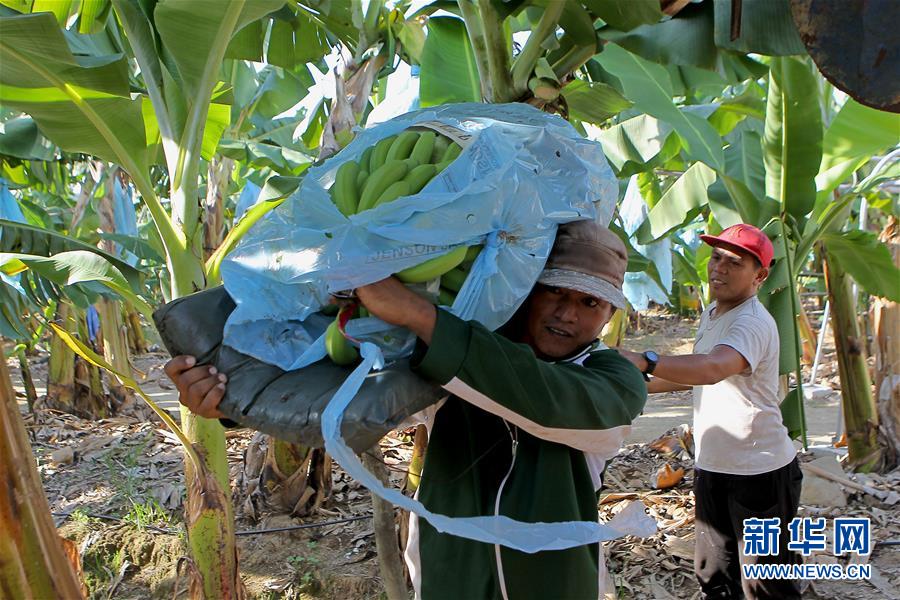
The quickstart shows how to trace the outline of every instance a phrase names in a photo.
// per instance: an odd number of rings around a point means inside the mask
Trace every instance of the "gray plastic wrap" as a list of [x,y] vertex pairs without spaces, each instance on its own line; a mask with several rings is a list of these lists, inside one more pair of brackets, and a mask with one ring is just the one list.
[[[155,311],[154,320],[166,349],[174,356],[188,354],[195,356],[200,364],[210,364],[229,376],[229,383],[219,409],[230,420],[285,440],[315,447],[323,446],[321,416],[331,398],[354,368],[334,365],[330,360],[319,361],[300,370],[286,371],[222,345],[224,323],[236,306],[222,286],[171,301]],[[344,413],[341,429],[342,437],[353,450],[359,452],[369,448],[408,417],[439,401],[446,393],[438,386],[428,382],[409,371],[408,360],[402,359],[387,364],[383,370],[370,373]]]

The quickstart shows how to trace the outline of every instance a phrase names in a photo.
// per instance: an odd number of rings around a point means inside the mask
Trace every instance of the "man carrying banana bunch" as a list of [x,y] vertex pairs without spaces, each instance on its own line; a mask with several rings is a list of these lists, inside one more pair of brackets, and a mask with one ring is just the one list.
[[[627,262],[626,248],[614,233],[590,220],[561,225],[550,257],[536,285],[514,318],[496,333],[475,322],[464,321],[414,293],[393,276],[355,290],[368,312],[386,322],[411,329],[419,339],[411,363],[418,374],[442,385],[450,396],[427,412],[430,437],[417,498],[431,511],[455,517],[502,515],[525,522],[597,521],[597,496],[605,463],[616,454],[647,398],[642,372],[615,351],[605,348],[597,339],[603,326],[626,301],[621,289]],[[438,599],[596,598],[606,590],[606,569],[599,544],[530,554],[437,532],[431,525],[412,514],[407,559],[417,598]],[[200,416],[217,417],[226,377],[205,366],[195,366],[193,357],[175,357],[165,369],[179,389],[181,402]]]

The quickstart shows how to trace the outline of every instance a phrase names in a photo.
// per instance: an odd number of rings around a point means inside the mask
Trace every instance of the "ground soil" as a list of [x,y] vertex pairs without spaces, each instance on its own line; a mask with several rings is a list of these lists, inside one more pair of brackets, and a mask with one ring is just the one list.
[[[181,452],[176,440],[158,420],[125,416],[91,422],[50,410],[24,415],[50,505],[61,534],[79,544],[85,577],[93,598],[186,598],[185,539],[182,517],[184,488],[181,476]],[[286,532],[254,533],[263,530],[367,516],[371,510],[368,492],[335,467],[331,500],[313,514],[296,518],[248,501],[244,483],[234,483],[241,573],[250,598],[382,598],[370,518]],[[699,594],[691,573],[692,522],[691,461],[686,453],[662,456],[647,443],[691,420],[690,393],[652,395],[621,453],[608,468],[605,492],[642,500],[665,527],[655,536],[642,540],[621,539],[606,546],[610,569],[616,577],[620,598],[696,598]],[[816,582],[803,597],[853,599],[890,597],[900,585],[900,549],[896,546],[877,546],[871,558],[880,579],[874,583]],[[628,333],[626,347],[637,350],[653,349],[660,353],[690,352],[695,320],[659,313],[643,319],[637,329]],[[838,426],[839,392],[821,394],[806,403],[810,446],[830,447]],[[143,387],[160,404],[175,412],[178,401],[161,369],[165,354],[153,352],[134,359]],[[835,516],[860,511],[874,513],[884,525],[879,540],[897,539],[900,511],[862,494],[850,495],[848,508],[833,510]],[[412,448],[409,432],[388,436],[381,444],[395,484],[401,483]],[[233,482],[239,482],[244,455],[253,432],[239,430],[228,432],[228,453]],[[653,490],[651,483],[656,470],[665,462],[686,468],[686,478],[669,490]],[[817,382],[837,389],[836,368],[828,344]],[[32,373],[40,388],[46,377],[46,358],[39,355],[31,358]],[[617,496],[606,496],[600,511],[607,517],[621,507]],[[16,387],[21,390],[17,364],[9,363]],[[829,514],[827,508],[803,507],[811,514]]]

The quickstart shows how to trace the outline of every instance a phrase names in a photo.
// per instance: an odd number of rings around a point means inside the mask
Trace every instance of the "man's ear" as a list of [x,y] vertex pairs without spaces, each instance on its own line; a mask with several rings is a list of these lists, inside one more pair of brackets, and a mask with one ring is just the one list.
[[758,272],[756,276],[756,280],[759,286],[760,286],[765,282],[769,275],[769,269],[765,267],[761,267]]

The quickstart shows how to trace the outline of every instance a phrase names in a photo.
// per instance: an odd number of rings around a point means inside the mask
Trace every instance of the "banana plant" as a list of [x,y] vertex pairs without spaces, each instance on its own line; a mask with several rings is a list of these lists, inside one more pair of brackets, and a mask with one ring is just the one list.
[[[128,174],[150,213],[163,245],[173,299],[206,287],[198,196],[201,157],[211,157],[230,114],[226,92],[220,84],[223,59],[237,33],[283,6],[284,0],[183,3],[173,0],[149,3],[126,0],[115,0],[109,5],[116,18],[101,19],[106,47],[60,27],[53,13],[13,14],[9,10],[0,20],[0,104],[29,114],[44,135],[65,151],[84,152],[121,166]],[[208,597],[238,597],[242,586],[237,575],[231,504],[210,501],[229,492],[223,430],[218,422],[199,419],[185,412],[182,416],[183,427],[202,454],[201,466],[186,461],[188,530],[193,560],[201,579],[197,587]],[[170,211],[166,210],[149,174],[160,150],[167,177]],[[139,94],[132,95],[132,63],[139,67]],[[256,38],[257,45],[263,46],[263,37]],[[127,38],[127,47],[116,41]]]

